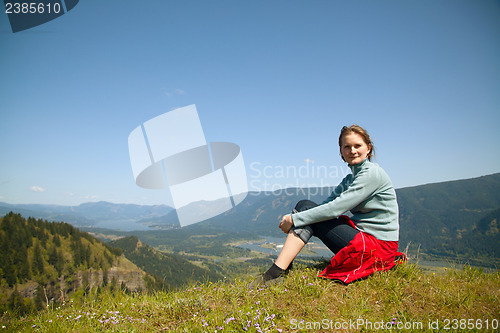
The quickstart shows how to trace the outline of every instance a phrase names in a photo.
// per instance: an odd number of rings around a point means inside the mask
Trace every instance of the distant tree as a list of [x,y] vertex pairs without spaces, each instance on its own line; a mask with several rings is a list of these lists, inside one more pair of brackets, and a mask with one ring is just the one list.
[[113,256],[109,253],[110,252],[105,250],[103,253],[104,255],[104,257],[110,266],[114,265],[113,264],[113,260],[114,262]]
[[41,230],[39,234],[40,238],[40,243],[43,248],[47,248],[48,235],[44,227],[39,230]]
[[78,239],[76,242],[73,237],[73,241],[71,243],[71,247],[73,254],[73,261],[74,265],[76,268],[80,266],[83,262],[83,247],[79,238]]
[[4,273],[4,277],[9,287],[12,287],[16,285],[17,281],[16,273],[13,266],[8,262],[2,268],[2,269]]
[[113,291],[117,290],[118,282],[114,276],[113,276],[109,285],[110,290]]
[[39,285],[36,292],[34,304],[37,309],[40,310],[44,308],[45,306],[46,299],[45,298],[45,294],[43,288],[43,286]]
[[103,286],[106,286],[108,283],[108,273],[106,269],[103,269]]
[[35,246],[34,250],[33,267],[33,268],[38,275],[42,275],[44,272],[44,264],[42,256],[42,251],[40,246],[38,242]]
[[54,246],[59,247],[61,246],[61,241],[59,235],[55,234],[53,238],[53,242]]
[[49,250],[48,259],[48,263],[54,267],[57,271],[60,276],[61,276],[64,265],[64,259],[60,250],[59,250],[54,246]]
[[79,231],[78,230],[73,228],[71,231],[71,237],[74,243],[75,242],[79,242],[81,238],[81,235]]
[[24,225],[23,230],[22,228],[21,244],[26,248],[33,246],[33,242],[32,238],[33,238],[31,234],[30,229],[27,225]]
[[91,250],[90,245],[86,245],[88,246],[83,247],[83,252],[82,254],[83,260],[86,264],[86,267],[91,267],[91,255],[92,251]]
[[30,280],[32,276],[31,273],[31,269],[27,254],[27,250],[23,251],[25,254],[24,260],[22,261],[18,267],[19,271],[19,276],[22,280],[26,281]]

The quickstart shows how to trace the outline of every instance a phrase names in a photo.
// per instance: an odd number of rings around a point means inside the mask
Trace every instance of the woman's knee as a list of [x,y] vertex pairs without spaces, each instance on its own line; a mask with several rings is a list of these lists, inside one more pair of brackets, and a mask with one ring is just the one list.
[[298,212],[310,209],[319,205],[310,200],[304,199],[305,200],[300,200],[296,205],[294,211],[297,212]]
[[310,239],[313,235],[313,232],[310,226],[305,226],[301,227],[297,227],[299,228],[293,227],[291,231],[294,235],[300,238],[303,242],[307,244]]
[[345,246],[356,236],[359,231],[346,224],[339,219],[333,219],[309,225],[311,228],[313,235],[317,237],[321,240],[326,244],[335,243],[335,247],[340,248]]

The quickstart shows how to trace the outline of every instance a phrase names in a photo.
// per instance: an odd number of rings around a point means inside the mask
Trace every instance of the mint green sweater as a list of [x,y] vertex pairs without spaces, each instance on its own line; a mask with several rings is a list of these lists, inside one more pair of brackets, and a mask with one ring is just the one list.
[[311,209],[293,214],[293,222],[296,227],[303,226],[335,218],[349,211],[353,214],[351,218],[359,230],[370,234],[380,240],[389,241],[398,241],[399,237],[398,205],[394,188],[390,179],[386,173],[380,166],[367,160],[355,165],[349,165],[353,173],[346,176],[338,186],[334,189],[329,197],[318,206]]

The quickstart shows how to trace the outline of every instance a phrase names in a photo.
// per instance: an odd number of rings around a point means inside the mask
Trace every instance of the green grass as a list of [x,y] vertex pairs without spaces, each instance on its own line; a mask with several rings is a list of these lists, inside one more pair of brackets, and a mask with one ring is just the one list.
[[500,327],[500,273],[487,273],[467,266],[460,270],[447,269],[443,274],[425,273],[416,264],[405,264],[383,273],[376,273],[368,278],[346,286],[329,280],[317,278],[321,265],[300,266],[293,269],[282,284],[252,291],[247,290],[246,286],[251,280],[250,276],[230,282],[198,284],[174,292],[157,292],[153,294],[128,294],[118,291],[98,294],[94,290],[88,295],[76,294],[63,305],[21,318],[6,314],[2,318],[2,331],[49,332],[149,332],[164,331],[187,332],[283,332],[307,331],[364,332],[387,330],[410,332],[430,331],[455,332],[484,331],[498,331]]

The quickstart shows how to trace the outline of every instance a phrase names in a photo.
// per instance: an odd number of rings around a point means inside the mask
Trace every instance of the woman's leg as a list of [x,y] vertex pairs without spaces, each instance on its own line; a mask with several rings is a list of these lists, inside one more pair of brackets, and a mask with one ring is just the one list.
[[334,253],[336,253],[349,244],[359,231],[348,225],[339,219],[334,219],[317,223],[301,228],[295,228],[290,231],[283,247],[275,263],[275,265],[284,270],[285,270],[299,253],[312,236],[316,236],[318,238]]
[[[306,227],[304,228],[294,228],[289,232],[285,242],[281,251],[275,263],[275,265],[282,269],[282,270],[286,270],[290,264],[295,258],[305,245],[312,236],[313,232],[311,228]],[[300,200],[296,205],[292,213],[303,211],[314,207],[318,206],[315,202],[308,200]]]
[[327,221],[321,222],[291,230],[288,235],[284,245],[277,259],[271,268],[265,273],[267,279],[273,279],[281,276],[313,235],[317,237],[335,254],[348,245],[350,241],[354,238],[359,231],[339,219],[333,219]]
[[286,270],[290,264],[295,258],[306,244],[299,236],[292,231],[289,231],[288,235],[281,251],[275,263],[275,265],[282,269],[282,270]]
[[[280,277],[288,267],[307,242],[313,236],[313,230],[307,226],[302,228],[293,228],[288,234],[286,241],[275,263],[262,275],[255,281],[248,286],[252,289],[255,285],[266,284],[269,280],[274,280]],[[293,212],[296,212],[304,210],[317,206],[317,204],[308,200],[303,200],[298,202]]]
[[[304,227],[294,228],[289,232],[284,245],[275,263],[261,276],[259,281],[252,283],[250,287],[273,280],[281,276],[309,240],[313,235],[319,238],[332,252],[336,253],[342,248],[346,246],[355,236],[359,231],[346,224],[338,219],[334,219],[309,225]],[[307,210],[318,205],[310,200],[300,200],[293,211],[296,212]]]
[[332,252],[336,254],[338,252],[343,248],[348,245],[351,240],[356,236],[359,231],[337,218],[330,220],[309,225],[313,232],[313,235],[320,239]]

